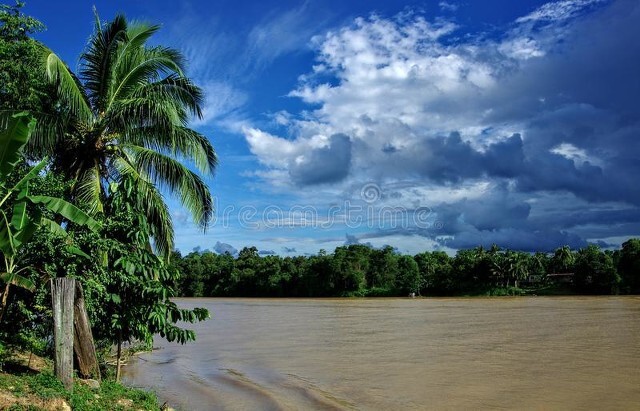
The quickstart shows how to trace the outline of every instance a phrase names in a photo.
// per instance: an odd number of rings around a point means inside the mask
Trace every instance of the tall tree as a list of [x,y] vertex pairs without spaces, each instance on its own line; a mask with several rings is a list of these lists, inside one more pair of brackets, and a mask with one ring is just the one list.
[[529,274],[529,261],[530,257],[529,254],[522,252],[512,252],[508,253],[510,262],[510,277],[513,279],[515,287],[518,287],[519,281],[525,280]]
[[576,256],[574,254],[571,250],[569,246],[565,245],[555,250],[554,255],[551,260],[551,266],[555,273],[566,273],[574,271],[574,265],[576,260]]
[[59,98],[56,116],[46,116],[35,131],[29,151],[34,155],[52,155],[53,169],[62,173],[73,182],[72,196],[94,212],[103,211],[109,184],[130,178],[141,193],[138,209],[145,213],[156,250],[167,258],[173,248],[173,228],[169,212],[161,193],[163,188],[176,195],[191,213],[195,222],[205,228],[213,210],[213,202],[208,187],[201,178],[179,160],[189,160],[202,173],[211,175],[217,163],[215,151],[207,138],[187,126],[190,116],[201,117],[202,92],[185,74],[185,63],[181,54],[174,49],[146,44],[160,26],[143,23],[129,23],[122,14],[110,22],[103,25],[96,14],[95,29],[81,58],[79,76],[75,75],[54,53],[46,52],[46,71],[49,81],[55,85]]
[[39,21],[22,13],[23,2],[17,1],[14,6],[0,5],[0,110],[28,110],[32,112],[41,112],[51,105],[51,89],[47,84],[42,68],[42,45],[29,36],[44,29],[44,25]]
[[443,294],[453,288],[451,281],[451,258],[443,251],[418,253],[414,258],[420,270],[421,282],[423,289],[420,291],[426,293]]
[[601,251],[598,246],[592,244],[578,251],[575,261],[575,268],[574,285],[581,293],[606,294],[614,294],[618,292],[618,287],[620,282],[620,278],[613,263],[611,256]]
[[409,255],[403,255],[398,258],[398,274],[396,280],[396,285],[401,295],[405,295],[419,293],[422,284],[419,267],[414,258]]
[[398,266],[397,255],[392,247],[387,245],[380,249],[370,251],[370,260],[369,269],[366,276],[367,282],[367,287],[372,288],[393,289],[398,270]]

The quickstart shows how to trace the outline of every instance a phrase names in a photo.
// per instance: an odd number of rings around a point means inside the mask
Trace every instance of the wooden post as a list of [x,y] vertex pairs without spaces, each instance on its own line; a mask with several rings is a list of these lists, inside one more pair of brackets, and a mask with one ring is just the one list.
[[122,337],[122,333],[120,329],[118,332],[117,357],[116,364],[116,382],[120,382],[121,364],[121,359]]
[[83,378],[94,378],[100,381],[100,372],[89,320],[85,305],[82,286],[80,282],[76,281],[74,309],[74,351],[76,356],[79,373]]
[[73,389],[73,336],[74,332],[73,327],[75,283],[75,279],[63,277],[51,279],[51,285],[52,303],[53,307],[55,358],[54,367],[57,378],[60,379],[66,389],[70,391]]

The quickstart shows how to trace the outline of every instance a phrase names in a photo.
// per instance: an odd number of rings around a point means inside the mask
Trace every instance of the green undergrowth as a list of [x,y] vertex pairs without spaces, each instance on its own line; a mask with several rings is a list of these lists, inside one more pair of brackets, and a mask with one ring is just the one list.
[[526,295],[525,290],[515,287],[494,287],[487,290],[484,295],[489,296],[519,296]]
[[[55,407],[55,400],[63,400],[75,411],[148,410],[160,410],[156,395],[150,392],[126,387],[111,380],[106,380],[102,382],[99,389],[93,389],[86,385],[75,382],[72,392],[67,391],[56,377],[48,370],[38,373],[31,371],[11,371],[0,373],[0,409],[17,410],[49,410]],[[15,404],[8,405],[13,399]]]

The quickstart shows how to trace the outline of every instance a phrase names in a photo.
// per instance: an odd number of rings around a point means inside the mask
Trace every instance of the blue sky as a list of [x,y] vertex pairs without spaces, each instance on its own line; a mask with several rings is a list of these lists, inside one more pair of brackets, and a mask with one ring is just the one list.
[[204,118],[191,124],[213,141],[221,161],[215,178],[208,180],[217,202],[217,217],[206,234],[199,232],[175,200],[169,199],[176,226],[177,246],[184,254],[196,247],[224,252],[255,244],[263,254],[297,255],[354,243],[392,246],[407,253],[438,249],[447,251],[490,244],[524,250],[551,250],[564,244],[577,248],[592,242],[608,248],[640,233],[640,103],[640,4],[636,0],[484,1],[215,1],[145,1],[129,2],[100,1],[28,2],[24,12],[42,20],[49,29],[37,36],[74,68],[93,26],[93,3],[104,21],[121,11],[129,18],[163,24],[153,42],[180,49],[189,60],[189,75],[208,93]]

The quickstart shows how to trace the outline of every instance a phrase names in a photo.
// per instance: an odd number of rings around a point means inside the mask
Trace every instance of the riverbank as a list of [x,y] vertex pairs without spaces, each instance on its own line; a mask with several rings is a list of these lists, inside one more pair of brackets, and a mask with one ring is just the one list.
[[489,297],[512,296],[580,296],[580,294],[566,284],[544,284],[540,285],[516,287],[512,286],[508,287],[503,287],[499,286],[493,287],[483,287],[463,293],[452,295],[452,297]]
[[77,379],[72,392],[67,391],[53,374],[53,367],[50,361],[34,355],[11,352],[4,360],[0,369],[0,410],[72,410],[76,411],[147,410],[161,410],[156,395],[151,392],[127,387],[112,380],[103,380],[99,387],[93,387],[87,382]]

